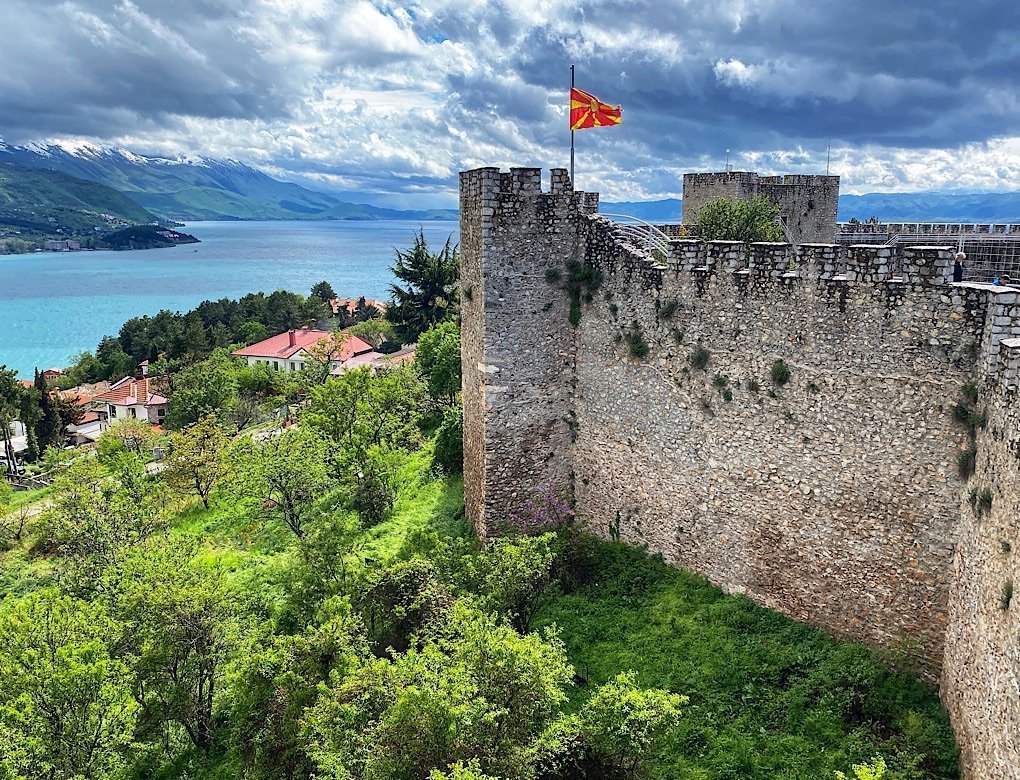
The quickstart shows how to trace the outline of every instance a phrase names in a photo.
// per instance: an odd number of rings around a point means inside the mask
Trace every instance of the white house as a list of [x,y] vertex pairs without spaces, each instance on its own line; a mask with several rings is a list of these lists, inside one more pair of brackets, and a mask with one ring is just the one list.
[[[231,353],[245,358],[249,367],[262,363],[269,365],[272,369],[289,373],[303,370],[310,359],[308,351],[321,341],[333,338],[335,334],[330,331],[317,330],[305,327],[300,329],[292,329]],[[380,356],[369,343],[355,336],[347,335],[344,340],[340,349],[332,355],[331,368],[334,373],[352,364],[362,364]]]
[[109,422],[126,418],[141,419],[155,425],[162,425],[165,419],[168,402],[166,398],[156,392],[148,377],[137,378],[127,377],[112,385],[109,391],[96,396],[92,400],[93,409]]

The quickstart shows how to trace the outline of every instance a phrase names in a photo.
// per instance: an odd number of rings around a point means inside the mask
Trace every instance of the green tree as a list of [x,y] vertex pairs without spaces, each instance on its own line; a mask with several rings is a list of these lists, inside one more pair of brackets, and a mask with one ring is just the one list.
[[393,324],[387,320],[377,317],[372,319],[367,319],[350,327],[348,332],[372,345],[373,347],[378,348],[388,342],[394,342],[396,334]]
[[231,439],[213,415],[202,418],[193,425],[181,432],[173,434],[169,440],[162,479],[171,488],[182,493],[191,493],[199,497],[205,508],[209,509],[209,497],[213,489],[226,474],[225,454]]
[[34,383],[36,401],[38,405],[38,414],[36,415],[35,430],[36,441],[41,453],[49,447],[63,445],[62,426],[60,416],[49,388],[42,373],[36,369]]
[[123,638],[123,626],[98,605],[72,599],[50,588],[16,599],[7,599],[0,607],[0,777],[30,780],[101,780],[117,777],[127,764],[133,749],[133,730],[138,707],[132,697],[130,671],[113,653]]
[[448,238],[442,250],[434,254],[430,249],[421,229],[411,249],[406,251],[396,250],[396,261],[391,270],[401,283],[390,286],[392,298],[387,310],[387,317],[395,326],[400,336],[406,342],[416,341],[419,335],[430,327],[456,316],[458,303],[459,257],[457,246]]
[[245,777],[254,778],[298,780],[310,777],[313,769],[303,748],[301,716],[314,703],[322,685],[333,675],[342,677],[370,655],[362,627],[346,599],[336,598],[325,603],[319,622],[298,633],[279,636],[260,634],[252,636],[237,656],[230,677],[230,749],[246,766]]
[[244,438],[235,445],[231,457],[235,486],[241,494],[257,501],[273,516],[279,517],[294,534],[301,539],[305,534],[305,524],[313,512],[314,505],[330,487],[326,464],[326,452],[324,443],[313,431],[293,428],[258,441],[253,438]]
[[431,394],[452,406],[461,388],[461,338],[460,329],[456,322],[448,321],[439,324],[422,333],[419,339],[416,354],[416,361],[427,380]]
[[317,283],[311,288],[310,297],[316,298],[323,302],[328,304],[332,299],[337,298],[337,295],[329,282],[324,280]]
[[521,636],[509,626],[460,602],[454,606],[444,626],[421,646],[393,659],[366,663],[347,676],[334,675],[306,717],[309,754],[324,778],[417,778],[434,769],[444,771],[458,762],[476,761],[479,771],[501,777],[526,777],[531,746],[567,698],[565,691],[573,673],[558,637]]
[[110,462],[124,453],[141,454],[150,446],[158,435],[147,421],[134,418],[122,418],[116,420],[101,434],[96,444],[96,450],[100,460],[105,463]]
[[339,360],[345,344],[350,338],[349,334],[335,329],[328,335],[321,338],[305,349],[306,356],[304,376],[312,384],[321,384],[329,378],[335,361]]
[[0,443],[3,449],[1,455],[10,468],[15,468],[16,462],[12,438],[12,424],[18,417],[21,403],[22,389],[15,372],[0,364]]
[[40,532],[44,546],[59,551],[71,566],[71,581],[82,590],[91,591],[99,584],[99,574],[116,560],[118,553],[125,547],[136,543],[165,528],[168,520],[168,507],[166,498],[155,483],[146,475],[140,462],[130,458],[119,460],[116,473],[111,473],[96,459],[85,458],[72,463],[54,479],[54,490],[50,507],[41,517]]
[[540,595],[549,583],[554,556],[552,546],[556,538],[555,534],[547,533],[539,536],[502,537],[494,539],[484,551],[467,559],[465,563],[466,586],[472,592],[480,594],[487,610],[506,616],[517,629],[523,631],[528,628],[535,613]]
[[333,461],[339,477],[345,476],[346,468],[365,464],[373,447],[384,447],[388,449],[409,448],[417,445],[421,438],[418,425],[425,388],[416,372],[406,367],[373,371],[366,367],[345,372],[312,389],[309,395],[309,403],[302,417],[302,423],[318,432],[333,445]]
[[765,241],[785,241],[785,236],[782,226],[776,222],[780,214],[780,207],[762,196],[750,200],[736,199],[721,199],[709,202],[699,212],[695,225],[699,237],[705,240],[723,240],[742,241],[746,243]]
[[637,777],[643,764],[654,755],[656,746],[670,730],[678,724],[683,705],[687,703],[687,697],[657,689],[641,689],[637,687],[635,672],[621,674],[595,691],[577,714],[581,735],[586,747],[601,766],[622,777]]
[[462,473],[463,469],[464,454],[463,445],[463,408],[458,404],[446,411],[436,435],[432,462],[446,474],[451,475]]
[[211,414],[229,415],[238,396],[236,375],[239,367],[235,360],[224,351],[217,351],[211,356],[177,373],[173,383],[173,390],[169,392],[169,404],[166,421],[169,428],[179,429]]
[[231,651],[240,641],[240,620],[235,606],[239,596],[230,589],[225,567],[200,555],[195,541],[179,537],[156,539],[129,549],[104,575],[104,588],[115,615],[131,628],[125,652],[131,659],[136,681],[136,696],[140,702],[139,735],[169,744],[175,739],[174,730],[180,728],[196,748],[209,749],[216,739],[214,710],[225,679],[225,667]]

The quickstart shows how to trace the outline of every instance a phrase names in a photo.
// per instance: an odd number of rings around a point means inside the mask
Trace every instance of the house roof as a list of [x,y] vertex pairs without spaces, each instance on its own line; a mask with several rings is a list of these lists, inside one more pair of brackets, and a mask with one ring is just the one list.
[[127,377],[113,384],[109,391],[96,396],[91,400],[105,402],[117,406],[128,406],[141,405],[146,406],[164,404],[168,403],[167,399],[157,393],[148,378],[141,378]]
[[[360,298],[333,298],[328,303],[334,316],[338,315],[341,310],[345,310],[349,317],[355,315]],[[365,304],[367,307],[374,308],[381,314],[385,314],[387,310],[386,304],[378,300],[365,298]]]
[[93,384],[84,384],[73,387],[66,390],[57,390],[53,392],[63,399],[68,400],[77,405],[86,405],[99,395],[108,392],[111,388],[110,382],[104,380]]
[[[319,341],[334,336],[332,331],[317,330],[306,327],[281,333],[252,345],[235,351],[231,354],[244,357],[256,357],[276,359],[288,359],[302,350],[312,347]],[[359,337],[348,335],[339,353],[334,354],[333,359],[343,362],[348,360],[353,356],[372,351],[373,347]]]

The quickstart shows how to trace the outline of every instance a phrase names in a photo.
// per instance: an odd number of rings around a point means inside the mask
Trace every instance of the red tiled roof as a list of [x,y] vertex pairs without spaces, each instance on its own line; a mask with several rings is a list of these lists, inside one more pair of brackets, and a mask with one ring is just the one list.
[[27,389],[30,389],[34,387],[34,382],[31,380],[26,380],[18,380],[23,387]]
[[[338,314],[343,308],[349,316],[354,316],[360,299],[356,298],[333,298],[328,303],[334,316]],[[379,313],[384,315],[387,310],[386,304],[380,301],[373,299],[365,299],[366,306],[376,309]]]
[[375,364],[383,355],[374,351],[362,353],[353,356],[344,362],[343,365],[331,369],[332,375],[338,375],[348,370],[362,366]]
[[[318,341],[334,336],[333,332],[306,328],[284,332],[247,347],[232,352],[235,356],[281,359],[288,359],[300,351],[314,346]],[[372,350],[372,346],[358,337],[348,335],[339,353],[334,355],[334,360],[345,361],[352,357]]]
[[168,403],[167,399],[155,392],[148,378],[142,378],[126,377],[113,385],[109,391],[96,396],[91,400],[105,402],[113,405],[122,406],[144,405],[144,406],[164,404]]
[[111,386],[109,382],[104,380],[93,384],[86,384],[80,385],[64,390],[57,390],[53,392],[63,399],[71,401],[77,405],[85,405],[89,403],[97,396],[110,390]]

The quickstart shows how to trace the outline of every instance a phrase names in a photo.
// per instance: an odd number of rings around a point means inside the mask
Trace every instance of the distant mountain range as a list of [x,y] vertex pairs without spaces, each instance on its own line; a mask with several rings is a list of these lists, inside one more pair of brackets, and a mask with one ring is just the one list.
[[[909,222],[1020,223],[1020,192],[988,193],[964,193],[940,191],[927,191],[911,193],[874,193],[863,195],[840,195],[837,220],[846,221],[854,218],[863,221],[875,216],[880,222]],[[600,207],[601,212],[629,215],[654,223],[679,223],[682,216],[682,202],[679,198],[652,201],[634,202],[603,202]]]
[[[256,220],[279,219],[344,220],[403,219],[425,221],[458,219],[455,209],[395,210],[350,202],[288,182],[279,181],[250,166],[230,160],[146,157],[122,150],[85,145],[74,146],[44,145],[11,146],[0,140],[0,161],[35,170],[54,171],[110,187],[140,206],[151,222],[152,216],[181,220]],[[970,222],[1020,222],[1020,192],[978,194],[938,191],[910,193],[880,193],[840,196],[838,218],[842,221],[875,217],[881,221]],[[602,212],[626,214],[657,223],[680,222],[683,208],[679,198],[636,202],[603,202]],[[71,202],[82,185],[68,185],[66,202]]]
[[115,189],[96,182],[70,176],[58,171],[29,168],[0,161],[0,235],[29,237],[92,236],[131,225],[155,222],[156,217],[137,203]]
[[456,211],[443,209],[410,211],[389,209],[349,202],[290,183],[276,180],[254,168],[232,160],[196,159],[166,159],[137,155],[127,151],[90,146],[67,147],[56,145],[11,146],[0,140],[0,162],[14,163],[27,168],[56,171],[112,187],[157,216],[179,220],[244,220],[299,219],[359,220],[394,219],[425,220],[457,219]]

